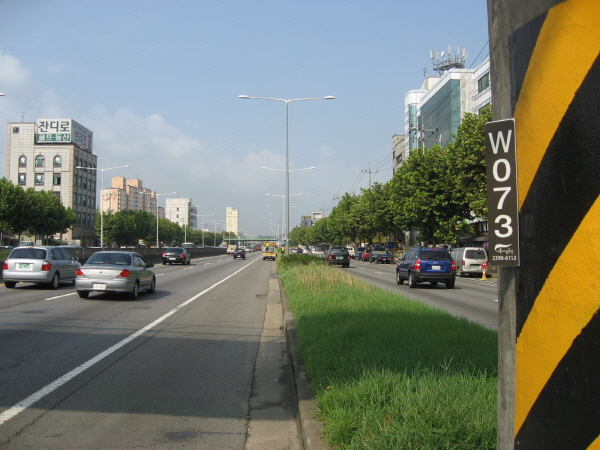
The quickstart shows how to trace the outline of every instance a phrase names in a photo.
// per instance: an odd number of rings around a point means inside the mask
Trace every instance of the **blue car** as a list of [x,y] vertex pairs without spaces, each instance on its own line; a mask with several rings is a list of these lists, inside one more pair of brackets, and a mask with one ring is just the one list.
[[403,284],[406,279],[410,288],[415,288],[419,282],[430,282],[434,287],[440,282],[445,283],[447,289],[453,289],[455,284],[457,266],[449,252],[446,249],[436,248],[414,247],[407,251],[403,256],[397,265],[396,272],[396,281],[398,285]]

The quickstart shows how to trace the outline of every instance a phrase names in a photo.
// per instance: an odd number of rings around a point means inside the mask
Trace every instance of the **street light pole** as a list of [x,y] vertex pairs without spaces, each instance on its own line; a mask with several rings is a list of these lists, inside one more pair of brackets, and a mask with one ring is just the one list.
[[[160,248],[159,245],[159,214],[158,197],[156,200],[156,248]],[[177,194],[176,192],[172,192],[170,193],[165,193],[155,194],[156,198],[157,197],[161,195],[173,195]]]
[[[318,100],[325,99],[335,99],[335,96],[328,96],[316,98],[285,99],[259,97],[255,97],[244,95],[239,95],[238,98],[247,99],[260,99],[285,102],[286,108],[286,184],[285,182],[287,199],[286,206],[286,214],[287,218],[286,225],[286,231],[285,238],[289,239],[289,163],[289,103],[293,101]],[[289,246],[286,241],[285,250],[286,256],[289,256]]]
[[104,189],[104,171],[116,169],[129,167],[129,165],[124,165],[126,166],[122,166],[107,168],[96,168],[90,167],[76,166],[75,169],[89,169],[99,171],[101,171],[101,234],[100,247],[103,248],[103,227],[104,205],[104,201],[102,192]]
[[[202,222],[201,226],[202,230],[202,247],[203,249],[205,245],[204,240],[204,227],[203,225],[205,216],[210,216],[214,215],[214,213],[212,214],[206,214],[200,215],[202,218]],[[192,207],[198,207],[198,205],[192,205]],[[199,215],[198,213],[197,215]]]
[[[289,197],[294,196],[298,196],[302,194],[300,193],[296,194],[283,195],[271,194],[265,194],[268,196],[282,197],[283,204],[282,207],[282,221],[281,230],[282,238],[281,236],[282,245],[285,245],[286,256],[290,254],[287,252],[289,236],[283,234],[284,226],[285,225],[288,233],[289,231],[289,223],[284,220],[284,209],[283,205],[285,205],[287,199],[287,209],[288,213],[287,216],[287,220],[289,221]],[[284,237],[287,242],[284,243]]]

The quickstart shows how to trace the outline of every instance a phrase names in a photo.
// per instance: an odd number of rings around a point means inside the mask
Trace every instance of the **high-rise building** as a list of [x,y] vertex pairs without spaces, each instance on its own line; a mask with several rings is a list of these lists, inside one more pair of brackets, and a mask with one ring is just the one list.
[[177,223],[183,228],[184,226],[190,229],[197,229],[197,222],[195,208],[191,204],[191,198],[166,198],[166,218],[172,222]]
[[226,221],[225,223],[226,227],[224,231],[234,233],[237,237],[239,234],[239,210],[230,207],[226,207]]
[[36,190],[49,190],[59,197],[64,207],[71,207],[77,216],[78,222],[61,237],[63,241],[77,243],[84,246],[95,245],[96,238],[94,229],[96,205],[97,170],[89,170],[97,167],[97,156],[93,154],[93,133],[72,119],[40,119],[35,122],[9,122],[7,128],[6,178],[25,189],[30,187]]

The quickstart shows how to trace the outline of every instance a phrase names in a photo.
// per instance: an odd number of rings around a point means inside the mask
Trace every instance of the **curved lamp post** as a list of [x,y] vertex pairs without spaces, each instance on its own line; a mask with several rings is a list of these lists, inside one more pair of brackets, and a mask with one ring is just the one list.
[[[314,98],[284,99],[274,98],[256,97],[244,95],[239,95],[238,98],[245,99],[260,99],[285,102],[286,108],[286,182],[286,195],[287,199],[286,206],[286,214],[287,218],[286,225],[286,240],[289,235],[289,171],[290,173],[289,164],[289,103],[294,101],[317,100],[325,99],[327,100],[336,98],[333,96],[329,96]],[[286,241],[285,250],[286,256],[289,256],[289,247]]]
[[[75,169],[89,169],[99,171],[101,171],[101,193],[104,189],[104,171],[116,169],[129,167],[129,165],[124,165],[126,166],[122,166],[107,168],[96,168],[90,167],[76,166]],[[101,194],[101,232],[100,247],[103,248],[103,228],[104,204],[104,199]]]

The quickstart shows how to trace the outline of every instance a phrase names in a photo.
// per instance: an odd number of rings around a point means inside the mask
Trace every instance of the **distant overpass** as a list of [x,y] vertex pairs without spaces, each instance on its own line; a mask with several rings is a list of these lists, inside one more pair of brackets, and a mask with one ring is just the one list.
[[234,243],[243,243],[254,242],[258,243],[269,242],[277,242],[278,238],[276,237],[261,237],[259,238],[224,238],[223,241],[229,243],[229,242]]

